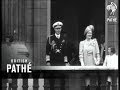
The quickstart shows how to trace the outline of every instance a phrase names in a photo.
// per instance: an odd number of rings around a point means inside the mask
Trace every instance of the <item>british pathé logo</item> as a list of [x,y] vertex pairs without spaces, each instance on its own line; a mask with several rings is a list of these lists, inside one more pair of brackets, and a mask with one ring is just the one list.
[[107,21],[108,22],[117,22],[117,16],[116,18],[115,13],[117,9],[117,5],[113,2],[112,1],[109,5],[108,4],[106,8],[108,12]]
[[117,10],[117,5],[113,2],[112,1],[110,5],[107,5],[106,9],[109,11],[111,11],[110,15],[114,15],[116,10]]
[[31,66],[32,66],[31,62],[30,62],[26,59],[11,59],[11,64],[7,64],[7,73],[31,73],[32,71],[31,70]]

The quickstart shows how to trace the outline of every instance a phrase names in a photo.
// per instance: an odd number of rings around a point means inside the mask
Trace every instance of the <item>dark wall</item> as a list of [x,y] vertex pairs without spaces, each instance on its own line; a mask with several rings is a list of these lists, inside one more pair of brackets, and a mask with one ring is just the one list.
[[[104,23],[105,17],[105,0],[98,0],[100,1],[92,0],[74,0],[76,1],[72,0],[52,0],[51,9],[51,23],[55,23],[54,22],[59,20],[63,22],[64,26],[63,25],[63,30],[68,33],[68,37],[72,42],[76,42],[75,44],[77,49],[78,47],[78,45],[77,45],[80,41],[85,39],[84,32],[84,31],[86,27],[87,26],[91,24],[93,24],[95,26],[95,30],[94,34],[95,33],[94,37],[96,38],[100,37],[100,34],[105,34],[105,21]],[[53,34],[53,30],[51,30],[52,32]]]

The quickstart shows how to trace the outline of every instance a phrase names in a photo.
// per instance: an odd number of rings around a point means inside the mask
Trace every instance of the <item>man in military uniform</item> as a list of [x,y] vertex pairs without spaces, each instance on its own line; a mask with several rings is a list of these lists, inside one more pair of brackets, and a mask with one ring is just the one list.
[[61,32],[63,24],[62,22],[58,21],[59,22],[55,22],[53,25],[54,31],[55,29],[55,34],[50,36],[50,38],[49,36],[47,41],[46,48],[46,61],[47,65],[56,66],[60,66],[69,65],[67,57],[67,42],[64,36],[64,35],[61,34]]

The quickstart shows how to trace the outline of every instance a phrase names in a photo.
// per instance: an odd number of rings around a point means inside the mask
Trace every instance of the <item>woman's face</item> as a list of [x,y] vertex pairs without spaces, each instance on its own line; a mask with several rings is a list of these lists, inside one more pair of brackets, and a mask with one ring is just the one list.
[[108,53],[110,56],[111,52],[111,48],[108,48]]
[[89,30],[86,35],[87,40],[88,39],[91,39],[92,37],[92,32],[93,31]]

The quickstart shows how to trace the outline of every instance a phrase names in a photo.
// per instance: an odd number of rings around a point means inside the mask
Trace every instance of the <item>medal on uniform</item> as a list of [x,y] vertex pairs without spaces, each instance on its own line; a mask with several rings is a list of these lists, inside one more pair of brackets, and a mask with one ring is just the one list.
[[56,49],[56,53],[60,53],[60,49]]

